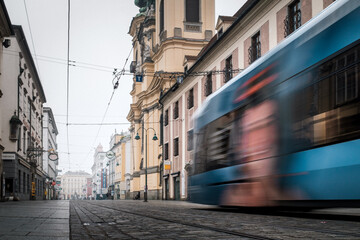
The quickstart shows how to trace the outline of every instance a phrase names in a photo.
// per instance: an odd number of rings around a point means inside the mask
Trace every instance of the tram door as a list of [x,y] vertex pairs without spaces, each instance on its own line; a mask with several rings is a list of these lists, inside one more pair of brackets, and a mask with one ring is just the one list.
[[178,176],[174,178],[174,200],[180,200],[180,177]]

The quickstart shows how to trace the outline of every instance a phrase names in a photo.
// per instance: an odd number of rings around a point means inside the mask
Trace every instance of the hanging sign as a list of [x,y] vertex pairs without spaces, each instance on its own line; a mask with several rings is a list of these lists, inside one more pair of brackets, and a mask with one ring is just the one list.
[[51,153],[48,155],[48,159],[52,161],[54,161],[58,160],[58,155],[55,153]]
[[113,151],[110,151],[106,152],[106,157],[109,159],[113,159],[115,157],[115,153]]
[[143,82],[143,76],[141,75],[136,75],[136,82]]

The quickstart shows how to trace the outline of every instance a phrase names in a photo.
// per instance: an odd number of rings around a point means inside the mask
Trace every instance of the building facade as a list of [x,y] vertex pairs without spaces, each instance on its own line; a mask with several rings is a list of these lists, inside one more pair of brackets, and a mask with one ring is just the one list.
[[1,64],[2,72],[1,89],[3,93],[0,103],[2,123],[2,143],[5,149],[2,155],[3,161],[3,170],[5,181],[5,196],[23,199],[44,199],[46,174],[43,170],[42,151],[43,147],[42,124],[42,119],[43,105],[46,101],[45,95],[30,51],[23,31],[21,26],[13,26],[14,36],[5,39],[11,40],[11,46],[6,50],[10,53],[2,56]]
[[163,130],[164,134],[163,159],[167,166],[164,167],[163,190],[166,199],[187,199],[187,178],[194,148],[193,123],[192,118],[195,112],[211,94],[220,88],[236,75],[281,42],[285,38],[333,2],[329,0],[316,1],[312,0],[292,0],[270,1],[249,0],[232,16],[219,16],[216,26],[216,33],[212,38],[209,44],[189,63],[184,62],[186,69],[184,81],[173,85],[161,98],[160,102],[163,106],[164,124]]
[[139,192],[144,196],[145,182],[147,182],[147,195],[149,199],[162,199],[164,195],[162,189],[162,143],[162,138],[157,141],[153,141],[154,134],[162,135],[160,124],[162,117],[159,102],[160,95],[167,91],[176,81],[182,81],[184,69],[184,62],[190,62],[210,40],[214,31],[214,0],[186,0],[182,1],[174,0],[152,0],[137,2],[141,12],[134,18],[130,26],[129,33],[133,38],[133,60],[129,70],[134,73],[133,88],[131,92],[132,100],[131,108],[127,118],[131,124],[130,130],[133,149],[133,158],[132,173],[130,173],[130,193],[133,195]]
[[[3,49],[9,48],[11,44],[10,40],[5,41],[5,37],[8,37],[14,34],[13,31],[11,22],[7,12],[7,10],[3,0],[0,0],[0,40],[2,44],[0,48],[0,72],[2,73],[4,69],[2,68],[3,54]],[[2,157],[4,148],[3,143],[3,139],[7,139],[7,136],[3,135],[2,126],[2,122],[7,120],[2,117],[0,117],[0,200],[5,198],[5,177],[3,173],[3,162]],[[3,111],[1,107],[3,92],[2,86],[4,82],[3,76],[0,75],[0,116],[3,116]]]
[[93,186],[92,182],[92,178],[90,177],[89,176],[86,180],[86,184],[83,188],[83,192],[86,192],[86,199],[90,200],[92,196],[92,186]]
[[111,136],[110,141],[110,149],[109,151],[113,153],[113,157],[111,156],[107,158],[107,162],[106,164],[108,168],[108,177],[109,181],[108,186],[108,196],[112,199],[117,199],[117,184],[118,178],[117,180],[118,173],[118,169],[119,169],[117,160],[120,144],[120,142],[123,136],[124,135],[116,133]]
[[81,171],[73,172],[69,171],[62,175],[61,176],[61,192],[60,190],[61,199],[66,200],[77,200],[86,199],[87,197],[87,189],[86,189],[88,178],[91,178],[91,175],[83,171]]
[[43,107],[43,150],[44,148],[43,157],[43,169],[46,174],[47,181],[46,188],[46,192],[47,194],[46,199],[55,199],[56,193],[55,188],[55,184],[57,173],[57,168],[59,161],[58,159],[50,159],[48,155],[53,154],[52,157],[57,151],[57,142],[56,138],[58,134],[58,132],[54,116],[51,108],[47,107]]
[[102,199],[107,193],[107,187],[106,180],[107,182],[106,167],[106,154],[103,150],[103,148],[101,144],[99,144],[95,151],[94,156],[94,162],[92,168],[92,174],[93,194],[93,198],[96,199]]

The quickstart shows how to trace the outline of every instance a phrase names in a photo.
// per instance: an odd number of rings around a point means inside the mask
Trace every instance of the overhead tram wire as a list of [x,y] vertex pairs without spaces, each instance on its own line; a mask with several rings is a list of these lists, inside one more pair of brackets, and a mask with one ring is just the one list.
[[66,123],[67,141],[67,149],[68,155],[69,171],[71,168],[70,159],[69,140],[69,101],[70,85],[69,87],[70,80],[69,67],[70,67],[69,63],[70,57],[70,15],[71,11],[70,6],[70,0],[68,0],[68,24],[67,28],[68,32],[67,45],[67,104],[66,109],[67,107],[66,119]]
[[[126,59],[122,69],[120,72],[116,73],[116,69],[115,68],[114,75],[115,75],[112,81],[113,83],[113,90],[111,96],[104,114],[100,125],[92,146],[94,146],[96,142],[100,132],[101,128],[104,124],[104,120],[105,118],[111,103],[116,89],[117,89],[119,84],[119,80],[120,80],[122,75],[124,75],[126,65],[131,54],[133,49],[131,47],[131,49]],[[86,160],[91,152],[93,150],[91,149],[84,160]],[[117,79],[117,80],[114,84],[114,80]]]
[[[186,74],[183,73],[185,72],[158,72],[148,71],[141,74],[142,76],[153,77],[161,75],[168,75],[173,77],[175,76],[184,75],[185,77],[196,76],[204,76],[210,74],[210,73],[214,75],[222,74],[231,72],[236,74],[240,72],[244,69],[237,68],[239,69],[225,70],[199,71]],[[118,67],[113,67],[83,62],[81,62],[73,60],[68,60],[71,64],[69,65],[73,67],[84,68],[89,69],[97,71],[110,72],[114,73],[114,70],[118,69],[116,68]],[[39,55],[36,55],[37,59],[41,61],[43,61],[61,64],[66,64],[67,60],[59,58],[52,57]],[[133,76],[134,74],[129,71],[131,70],[124,70],[122,74],[123,75]],[[5,49],[3,54],[13,55],[5,52],[12,52],[17,53],[17,51],[14,51]],[[49,58],[47,59],[40,59],[42,58]],[[113,81],[117,78],[115,77],[114,77]],[[12,56],[16,56],[18,55],[14,55]],[[48,59],[53,59],[51,60]],[[81,65],[86,65],[84,66]],[[94,66],[92,67],[89,66]],[[105,68],[103,69],[100,68]],[[104,69],[109,69],[107,70]]]
[[[36,54],[36,50],[33,37],[32,33],[31,26],[29,18],[28,10],[27,9],[26,0],[23,0],[27,19],[27,20],[29,28],[30,35],[33,49],[34,53],[34,57]],[[37,60],[35,57],[35,59],[37,66],[37,70],[39,74],[39,76],[41,76],[40,72],[40,68]]]

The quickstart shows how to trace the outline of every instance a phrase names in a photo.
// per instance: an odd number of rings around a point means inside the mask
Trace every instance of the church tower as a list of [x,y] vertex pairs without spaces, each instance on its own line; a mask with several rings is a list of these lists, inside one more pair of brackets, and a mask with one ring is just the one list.
[[[139,192],[144,196],[145,185],[147,185],[147,199],[162,199],[162,188],[161,184],[163,175],[162,136],[162,125],[161,106],[159,102],[160,96],[175,84],[181,83],[191,59],[195,58],[212,37],[214,33],[215,15],[215,0],[135,0],[135,4],[140,8],[139,13],[133,19],[130,26],[129,33],[133,39],[133,60],[130,67],[130,72],[134,74],[132,92],[131,90],[132,102],[127,119],[131,122],[131,136],[133,149],[132,156],[133,167],[130,185],[130,192],[134,195]],[[155,134],[159,140],[155,140]]]

